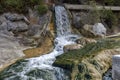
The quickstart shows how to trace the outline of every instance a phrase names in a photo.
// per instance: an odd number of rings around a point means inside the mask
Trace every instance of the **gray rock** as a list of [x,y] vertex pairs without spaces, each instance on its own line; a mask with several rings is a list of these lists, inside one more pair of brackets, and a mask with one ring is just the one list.
[[120,80],[120,55],[114,55],[112,59],[112,76],[113,80]]
[[5,18],[10,21],[15,21],[24,20],[24,16],[22,15],[21,15],[14,13],[15,14],[11,13],[8,13],[4,14]]
[[93,25],[93,29],[94,33],[95,33],[99,35],[104,35],[102,36],[106,35],[106,29],[102,23],[95,23],[97,24]]
[[22,50],[26,48],[24,47],[23,47],[20,45],[19,44],[12,34],[8,33],[4,33],[0,32],[0,69],[3,65],[7,64],[12,63],[10,62],[14,60],[22,57],[25,56],[22,51]]
[[7,21],[5,17],[3,16],[5,15],[0,15],[0,25],[4,22],[6,22]]
[[0,26],[2,24],[1,20],[0,22]]
[[28,32],[28,36],[35,36],[37,34],[41,35],[38,33],[40,33],[42,29],[41,25],[37,25],[33,24],[35,25],[30,25],[29,28]]
[[87,37],[91,38],[90,37],[94,38],[92,37],[102,37],[103,38],[106,34],[106,29],[102,23],[97,23],[94,25],[87,25],[87,24],[83,26],[81,30],[80,31],[83,36]]
[[6,30],[7,32],[7,24],[8,23],[4,22],[0,25],[0,32],[1,30],[4,31]]
[[8,31],[18,32],[22,32],[28,30],[28,25],[26,23],[22,22],[9,22],[8,21],[7,26]]
[[83,24],[81,21],[81,17],[79,13],[74,12],[72,13],[73,17],[73,23],[74,27],[79,28],[80,28],[84,25]]

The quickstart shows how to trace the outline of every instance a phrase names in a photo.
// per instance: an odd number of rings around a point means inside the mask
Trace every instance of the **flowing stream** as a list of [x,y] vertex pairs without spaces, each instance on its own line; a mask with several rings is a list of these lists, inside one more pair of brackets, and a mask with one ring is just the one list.
[[52,65],[56,59],[56,56],[58,56],[64,53],[63,48],[66,45],[71,44],[75,44],[75,40],[79,37],[77,35],[73,35],[71,32],[70,23],[66,9],[62,6],[55,6],[55,14],[56,22],[55,20],[56,24],[56,39],[54,41],[55,48],[54,49],[51,53],[38,57],[28,59],[20,61],[19,61],[1,73],[2,76],[0,80],[69,80],[69,76],[68,78],[67,73],[65,70],[52,66]]

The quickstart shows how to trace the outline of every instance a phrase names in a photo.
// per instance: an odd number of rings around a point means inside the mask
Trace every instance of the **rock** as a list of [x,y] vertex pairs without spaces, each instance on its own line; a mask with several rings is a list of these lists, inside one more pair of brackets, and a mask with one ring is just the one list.
[[1,20],[0,22],[0,26],[2,24]]
[[7,32],[7,24],[8,23],[4,22],[0,25],[0,31],[5,31],[6,30]]
[[[94,24],[95,23],[92,16],[91,17],[92,14],[91,13],[81,12],[72,12],[72,16],[73,26],[78,29],[80,29],[86,24]],[[88,18],[89,18],[89,19],[88,20]]]
[[8,32],[9,33],[5,32],[7,33],[3,32],[5,33],[0,32],[0,69],[4,67],[5,65],[10,64],[11,64],[13,60],[16,60],[21,58],[25,56],[22,51],[23,50],[26,48],[20,45],[19,44],[12,34],[11,34]]
[[112,76],[113,80],[119,80],[120,78],[120,55],[114,55],[112,59]]
[[77,39],[76,42],[78,44],[80,44],[84,46],[85,45],[91,43],[96,43],[97,41],[96,40],[91,38],[87,38],[83,37],[84,38]]
[[105,36],[106,34],[106,29],[102,23],[97,23],[93,25],[93,32],[97,34],[98,35]]
[[36,11],[34,11],[31,9],[29,9],[29,13],[28,13],[30,24],[38,24],[39,22],[39,16]]
[[66,52],[73,50],[79,49],[83,47],[82,45],[78,44],[72,44],[70,45],[63,46],[65,47],[63,48],[65,53]]
[[28,30],[28,25],[26,23],[22,22],[8,22],[7,25],[8,31],[19,32],[23,32],[27,30]]
[[95,35],[93,31],[92,30],[92,25],[89,25],[88,24],[84,25],[80,30],[80,33],[85,37],[92,38],[90,37],[95,37]]
[[80,31],[83,36],[88,37],[94,38],[95,37],[104,37],[106,34],[106,29],[102,23],[97,23],[94,25],[87,25],[87,24],[83,26],[83,27]]
[[33,24],[34,25],[30,25],[28,31],[28,36],[32,36],[39,35],[39,38],[40,36],[39,32],[40,34],[43,27],[41,25]]
[[0,21],[1,25],[2,23],[7,21],[7,19],[3,16],[5,15],[0,15]]
[[13,13],[7,13],[3,15],[5,16],[5,18],[10,21],[17,21],[24,20],[24,16],[19,14]]
[[84,25],[83,24],[81,21],[81,15],[79,13],[73,12],[72,11],[73,18],[72,22],[73,22],[74,27],[79,29],[80,28]]

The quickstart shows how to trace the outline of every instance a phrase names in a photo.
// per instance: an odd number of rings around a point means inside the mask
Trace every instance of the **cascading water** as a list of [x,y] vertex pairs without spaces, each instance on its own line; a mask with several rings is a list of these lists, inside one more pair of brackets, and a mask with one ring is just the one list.
[[[60,54],[64,53],[63,48],[66,45],[70,44],[74,44],[74,43],[78,36],[76,35],[71,34],[70,22],[69,21],[66,9],[62,6],[55,6],[55,13],[56,23],[56,27],[57,33],[56,38],[54,42],[55,43],[55,47],[53,51],[51,53],[38,57],[27,59],[12,65],[11,67],[3,72],[3,78],[2,80],[69,80],[69,78],[64,74],[64,70],[56,67],[53,67],[52,65],[56,58],[56,56],[60,55]],[[4,75],[5,75],[7,76],[4,77]]]

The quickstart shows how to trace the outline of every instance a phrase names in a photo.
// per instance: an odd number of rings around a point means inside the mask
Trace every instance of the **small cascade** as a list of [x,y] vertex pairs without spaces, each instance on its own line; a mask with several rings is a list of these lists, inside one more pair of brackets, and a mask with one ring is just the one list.
[[65,74],[67,74],[65,70],[55,67],[52,66],[52,65],[56,59],[56,56],[60,55],[64,53],[63,48],[66,45],[71,44],[75,44],[75,40],[79,37],[77,35],[73,35],[71,32],[70,23],[66,9],[62,6],[55,6],[55,10],[56,26],[56,32],[57,30],[56,39],[54,41],[55,47],[53,51],[51,53],[38,57],[27,59],[12,65],[11,67],[3,72],[3,74],[8,76],[1,80],[69,80],[69,77]]
[[71,34],[70,22],[69,21],[66,9],[65,8],[60,6],[56,6],[55,9],[56,25],[57,29],[57,36],[60,36],[58,37],[63,36],[68,36],[66,35]]

